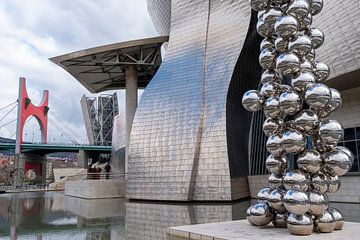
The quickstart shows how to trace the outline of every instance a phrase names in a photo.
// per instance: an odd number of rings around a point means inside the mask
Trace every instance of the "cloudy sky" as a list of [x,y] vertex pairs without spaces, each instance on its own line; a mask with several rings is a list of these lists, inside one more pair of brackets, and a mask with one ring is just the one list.
[[[50,93],[50,111],[79,135],[78,141],[86,136],[79,101],[83,94],[90,94],[80,84],[63,69],[50,62],[48,58],[82,49],[111,43],[157,35],[147,12],[146,0],[0,0],[0,108],[16,100],[18,92],[18,78],[22,76],[27,78],[28,91],[34,103],[40,102],[43,89],[48,89]],[[27,141],[31,141],[34,132],[34,141],[40,140],[38,126],[33,119],[27,123],[25,131]],[[67,136],[50,124],[48,137],[49,141],[64,142],[69,140]],[[0,128],[0,137],[9,137],[13,135],[15,130],[15,122]],[[16,118],[16,111],[13,111],[9,116],[0,121],[0,126]],[[6,112],[12,108],[0,111],[0,120]],[[121,110],[125,109],[122,104]],[[120,95],[121,103],[123,99]]]

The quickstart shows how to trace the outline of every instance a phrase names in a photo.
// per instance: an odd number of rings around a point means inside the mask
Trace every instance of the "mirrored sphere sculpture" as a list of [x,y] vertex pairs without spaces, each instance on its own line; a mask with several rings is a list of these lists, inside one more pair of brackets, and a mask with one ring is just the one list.
[[256,203],[250,210],[250,218],[253,223],[258,226],[264,226],[270,223],[272,219],[272,214],[269,206],[265,203]]
[[327,210],[325,210],[325,212],[317,217],[315,218],[314,225],[315,231],[317,231],[323,233],[330,233],[335,229],[336,223],[334,218],[332,214]]
[[309,213],[316,216],[323,214],[328,207],[329,203],[329,202],[328,198],[326,194],[319,191],[314,190],[310,190],[308,191],[310,204]]
[[336,149],[325,154],[324,157],[324,166],[329,173],[333,176],[338,175],[336,176],[341,176],[347,173],[350,169],[352,164],[349,155],[344,152]]
[[259,202],[264,202],[266,203],[268,201],[270,193],[271,193],[271,188],[267,187],[265,188],[260,189],[257,195],[257,198]]
[[314,226],[311,216],[307,214],[299,215],[291,213],[291,214],[288,215],[287,222],[287,227],[290,233],[294,235],[303,235],[303,236],[307,235],[311,235],[311,234],[313,230],[313,226]]
[[323,193],[327,192],[329,188],[329,181],[328,177],[324,174],[320,172],[319,173],[312,176],[311,178],[310,185],[312,189],[319,191]]
[[285,213],[286,211],[285,207],[283,203],[283,198],[286,192],[280,188],[276,188],[272,190],[268,198],[269,204],[277,213]]
[[278,213],[275,213],[273,218],[272,221],[273,225],[278,228],[286,228],[287,226],[287,215],[286,213],[282,214],[277,212]]
[[298,170],[294,170],[292,171],[288,171],[284,177],[283,178],[283,185],[286,190],[294,189],[307,190],[309,185],[310,181],[307,175]]
[[335,208],[329,207],[328,211],[331,213],[334,218],[335,222],[335,229],[333,230],[341,230],[345,222],[345,220],[342,213],[337,209]]
[[305,191],[297,189],[291,189],[286,192],[286,193],[283,198],[283,202],[285,207],[288,212],[293,213],[299,215],[305,214],[310,208],[309,196],[308,195]]
[[267,170],[271,173],[280,173],[284,171],[286,169],[287,165],[287,161],[285,157],[276,157],[271,154],[267,157],[266,162],[266,166]]
[[319,172],[322,166],[322,161],[321,154],[315,150],[306,150],[298,156],[297,162],[299,169],[303,172],[311,174],[315,174]]
[[261,109],[262,109],[263,102],[263,98],[262,97],[257,90],[249,90],[243,95],[242,102],[243,107],[247,110],[253,112],[255,112]]

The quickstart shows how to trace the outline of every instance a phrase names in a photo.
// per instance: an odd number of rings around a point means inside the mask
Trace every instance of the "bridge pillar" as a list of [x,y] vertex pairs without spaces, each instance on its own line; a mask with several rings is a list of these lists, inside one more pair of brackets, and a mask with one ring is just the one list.
[[87,169],[88,168],[89,154],[84,150],[79,150],[78,161],[78,166],[81,168]]
[[37,176],[41,177],[41,183],[44,184],[46,183],[46,157],[44,156],[33,154],[29,154],[23,153],[19,155],[19,163],[20,161],[23,165],[23,173],[25,174],[28,170],[32,169],[36,172]]

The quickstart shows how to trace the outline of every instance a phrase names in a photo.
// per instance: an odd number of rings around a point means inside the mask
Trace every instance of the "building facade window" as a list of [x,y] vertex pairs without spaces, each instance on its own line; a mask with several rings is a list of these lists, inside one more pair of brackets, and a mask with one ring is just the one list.
[[344,140],[337,145],[342,146],[349,148],[352,152],[354,155],[354,162],[350,171],[351,172],[359,172],[359,164],[360,146],[360,127],[354,127],[350,128],[346,128],[344,131]]

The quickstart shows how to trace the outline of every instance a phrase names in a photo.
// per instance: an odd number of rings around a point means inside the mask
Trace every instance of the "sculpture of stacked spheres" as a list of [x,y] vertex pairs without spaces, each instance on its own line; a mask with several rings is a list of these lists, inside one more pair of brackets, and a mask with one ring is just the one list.
[[[264,132],[268,137],[266,144],[267,149],[270,154],[266,160],[266,166],[271,174],[269,178],[269,187],[261,189],[258,195],[258,203],[250,207],[247,212],[247,219],[252,225],[264,226],[272,222],[275,227],[287,227],[291,234],[300,235],[310,235],[313,231],[322,232],[329,232],[342,229],[344,222],[342,214],[336,209],[330,208],[327,193],[336,192],[340,186],[339,176],[343,175],[351,168],[353,161],[353,156],[350,150],[336,145],[344,136],[343,126],[337,121],[328,119],[331,113],[340,107],[342,101],[340,94],[336,89],[330,88],[325,84],[329,76],[330,72],[328,65],[315,59],[315,50],[324,43],[324,35],[322,31],[311,27],[313,17],[321,12],[323,5],[323,0],[250,0],[251,7],[258,12],[257,32],[265,39],[261,42],[259,62],[263,69],[260,90],[250,90],[245,93],[242,99],[242,104],[246,110],[253,112],[263,109],[266,119],[263,125]],[[289,169],[289,161],[293,161],[297,169]]]

